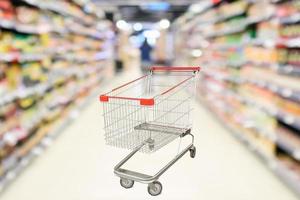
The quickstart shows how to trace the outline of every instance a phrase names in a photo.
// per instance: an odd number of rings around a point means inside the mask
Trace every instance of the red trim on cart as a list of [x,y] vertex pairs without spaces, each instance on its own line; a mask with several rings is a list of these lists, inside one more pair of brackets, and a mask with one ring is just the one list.
[[[155,97],[160,96],[158,95],[163,95],[173,90],[179,86],[194,77],[192,76],[175,85],[167,90],[156,96],[152,98],[135,98],[129,97],[113,96],[109,96],[108,94],[124,87],[144,78],[148,77],[150,75],[145,75],[143,76],[138,78],[132,81],[126,83],[120,86],[115,88],[109,92],[100,96],[99,100],[102,102],[108,102],[110,98],[115,99],[132,100],[139,101],[140,103],[140,105],[149,106],[153,106],[155,103]],[[186,72],[191,72],[200,71],[200,67],[151,67],[151,70],[154,71],[167,71]]]
[[223,0],[211,0],[211,1],[214,5],[219,3]]
[[151,106],[155,105],[154,104],[154,98],[149,98],[151,99],[140,99],[140,105]]
[[176,67],[160,66],[161,67],[157,66],[158,67],[154,66],[150,68],[150,70],[155,71],[183,71],[181,72],[188,71],[200,71],[200,67]]
[[112,89],[112,91],[110,92],[112,92],[126,86],[132,83],[142,79],[148,76],[149,75],[145,75],[143,76],[138,78],[132,81],[126,83],[116,88]]
[[192,76],[188,78],[179,83],[167,90],[161,93],[160,95],[163,95],[171,91],[177,87],[184,83],[194,77],[192,77]]
[[137,98],[125,97],[113,96],[101,95],[100,97],[100,101],[103,102],[108,102],[110,98],[111,99],[116,99],[131,100],[140,101],[140,105],[151,106],[155,105],[154,104],[154,98],[148,98],[150,99],[144,98]]
[[108,96],[104,95],[100,95],[100,98],[99,98],[101,102],[108,102],[109,99]]

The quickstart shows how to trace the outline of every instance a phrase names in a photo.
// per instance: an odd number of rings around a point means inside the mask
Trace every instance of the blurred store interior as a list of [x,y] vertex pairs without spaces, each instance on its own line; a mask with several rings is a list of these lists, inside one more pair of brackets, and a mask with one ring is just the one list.
[[[172,167],[161,179],[164,188],[162,194],[155,198],[161,199],[214,200],[221,199],[242,200],[293,200],[300,199],[300,0],[295,0],[92,0],[0,0],[0,200],[72,199],[77,200],[124,199],[150,199],[143,184],[136,184],[129,190],[120,187],[119,180],[113,173],[113,168],[129,151],[106,146],[104,137],[103,108],[99,99],[100,94],[149,72],[150,66],[200,66],[201,70],[198,77],[194,105],[193,130],[197,155],[194,160],[186,156]],[[141,164],[148,157],[141,153],[140,160],[135,161],[133,165]],[[162,155],[167,151],[159,150]],[[146,167],[155,165],[155,161]]]

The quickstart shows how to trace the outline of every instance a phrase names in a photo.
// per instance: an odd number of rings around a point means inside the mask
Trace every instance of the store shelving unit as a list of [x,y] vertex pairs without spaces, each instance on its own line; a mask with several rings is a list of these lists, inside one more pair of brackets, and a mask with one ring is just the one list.
[[77,3],[67,0],[61,1],[47,0],[43,1],[27,0],[5,0],[0,2],[0,191],[4,189],[33,159],[43,151],[62,130],[79,114],[79,110],[95,95],[94,91],[98,89],[103,79],[112,75],[112,39],[114,35],[109,22],[99,18],[94,14],[85,13]]
[[77,101],[70,107],[64,112],[62,120],[55,122],[51,125],[51,128],[47,126],[42,129],[42,133],[37,143],[32,147],[30,147],[30,151],[23,155],[17,163],[13,166],[12,166],[10,170],[6,172],[4,176],[2,176],[0,184],[0,191],[4,190],[9,184],[11,184],[14,179],[34,161],[34,159],[41,155],[53,142],[68,126],[74,122],[79,115],[80,111],[90,104],[95,98],[99,93],[99,82],[101,83],[105,77],[100,77],[95,86],[94,90],[84,99]]
[[208,107],[221,123],[233,133],[241,141],[259,156],[268,167],[300,195],[300,83],[299,79],[300,65],[300,52],[299,48],[300,30],[299,20],[300,6],[299,1],[292,0],[276,1],[266,0],[262,1],[230,0],[223,0],[212,3],[204,12],[189,14],[189,18],[179,18],[174,26],[176,65],[199,65],[203,67],[202,76],[200,80],[198,97],[203,104]]

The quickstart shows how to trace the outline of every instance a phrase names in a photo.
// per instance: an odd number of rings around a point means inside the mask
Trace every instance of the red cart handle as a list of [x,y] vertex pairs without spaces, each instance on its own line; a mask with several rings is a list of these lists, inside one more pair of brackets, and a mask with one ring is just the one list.
[[175,72],[173,71],[180,72],[178,71],[183,72],[198,71],[200,71],[200,67],[171,67],[163,66],[159,67],[154,66],[149,69],[152,71],[171,71]]

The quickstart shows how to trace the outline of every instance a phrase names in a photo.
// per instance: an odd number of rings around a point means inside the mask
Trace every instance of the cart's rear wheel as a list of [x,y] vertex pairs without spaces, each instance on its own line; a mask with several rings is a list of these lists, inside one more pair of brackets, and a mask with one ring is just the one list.
[[160,182],[156,181],[153,182],[148,185],[148,193],[153,196],[157,196],[157,195],[161,194],[162,190],[162,184]]
[[134,184],[134,181],[133,180],[125,179],[121,178],[120,181],[121,186],[127,189],[132,188]]
[[193,158],[195,158],[196,154],[196,148],[193,146],[190,150],[189,148],[190,153],[190,157]]

